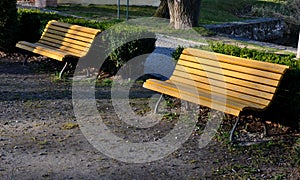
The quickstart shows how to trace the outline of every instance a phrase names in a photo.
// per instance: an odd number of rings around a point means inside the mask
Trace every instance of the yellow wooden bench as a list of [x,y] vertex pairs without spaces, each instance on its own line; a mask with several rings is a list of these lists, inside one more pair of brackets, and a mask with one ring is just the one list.
[[[100,30],[66,23],[60,22],[54,20],[50,20],[46,26],[40,39],[36,43],[32,43],[24,41],[21,41],[16,44],[16,47],[38,54],[60,61],[65,61],[65,65],[59,74],[60,78],[68,63],[66,60],[69,57],[73,57],[78,58],[82,57],[86,55],[94,39],[99,32],[100,34]],[[25,64],[29,56],[27,56],[24,61]]]
[[[272,100],[282,77],[285,72],[289,67],[288,66],[264,62],[246,59],[197,49],[188,48],[183,50],[173,73],[169,79],[164,81],[153,79],[148,79],[142,87],[155,91],[178,98],[182,99],[186,101],[198,104],[236,116],[237,120],[230,133],[230,141],[232,141],[234,132],[240,118],[240,112],[248,108],[256,110],[263,110],[268,107]],[[162,95],[157,103],[154,111],[156,114]]]

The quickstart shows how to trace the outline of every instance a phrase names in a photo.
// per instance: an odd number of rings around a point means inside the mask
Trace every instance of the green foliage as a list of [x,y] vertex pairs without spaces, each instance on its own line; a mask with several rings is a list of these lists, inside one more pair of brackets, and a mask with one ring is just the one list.
[[249,11],[251,10],[251,5],[255,4],[255,0],[229,0],[225,1],[221,0],[202,0],[200,18],[200,23],[203,24],[208,24],[221,23],[231,21],[238,21],[246,19],[238,15],[242,14],[246,14]]
[[181,54],[184,49],[184,47],[183,46],[179,46],[175,49],[174,53],[173,51],[171,55],[174,60],[178,60]]
[[40,16],[34,15],[30,13],[27,13],[27,11],[19,11],[18,9],[18,15],[19,27],[20,31],[19,32],[19,36],[18,40],[21,40],[31,42],[36,42],[40,38],[41,32],[40,28],[41,26],[40,20]]
[[252,9],[252,15],[254,16],[267,17],[277,17],[284,20],[284,21],[289,23],[298,25],[299,27],[300,21],[300,1],[298,0],[276,0],[278,1],[272,0],[274,1],[261,1],[257,3],[256,4]]
[[222,43],[211,43],[210,45],[210,49],[215,52],[244,58],[256,60],[273,63],[287,65],[291,67],[289,68],[296,70],[300,70],[300,62],[294,59],[296,55],[291,54],[287,55],[282,55],[271,53],[266,52],[247,48],[248,47],[241,48],[237,46],[224,44]]
[[68,16],[63,16],[56,13],[50,12],[41,12],[40,10],[26,9],[18,9],[18,18],[20,26],[20,28],[19,32],[20,32],[18,41],[19,40],[24,40],[32,42],[36,41],[41,35],[48,21],[52,20],[56,20],[62,22],[79,25],[92,28],[99,29],[103,31],[106,29],[121,21],[117,20],[99,22],[92,20],[85,20],[85,19]]
[[0,49],[2,50],[11,51],[14,47],[15,44],[17,40],[15,37],[17,29],[17,17],[16,0],[1,0],[0,3]]
[[296,164],[299,166],[300,166],[300,138],[298,138],[296,142],[294,147],[295,159],[294,159]]
[[103,36],[103,40],[107,46],[106,50],[109,55],[109,60],[113,61],[115,65],[119,68],[131,59],[140,55],[147,54],[153,52],[155,45],[155,34],[144,29],[135,26],[129,25],[117,25],[107,30]]

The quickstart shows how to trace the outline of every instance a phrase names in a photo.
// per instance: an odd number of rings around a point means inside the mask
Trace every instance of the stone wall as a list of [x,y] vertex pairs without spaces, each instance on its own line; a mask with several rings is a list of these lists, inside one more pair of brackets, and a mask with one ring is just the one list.
[[282,38],[284,33],[284,23],[282,20],[273,18],[259,18],[261,19],[249,20],[245,21],[228,23],[222,24],[206,25],[205,27],[217,33],[228,35],[232,37],[250,39],[258,41],[267,41]]
[[[87,5],[91,4],[100,5],[117,5],[118,0],[58,0],[58,4],[80,4]],[[146,5],[151,6],[158,6],[160,2],[160,0],[129,0],[129,4],[131,5],[135,5],[146,6]],[[127,1],[128,0],[120,0],[120,4],[125,5],[126,5]]]
[[49,7],[56,7],[57,5],[57,0],[46,0],[46,6]]
[[17,4],[19,5],[28,6],[32,6],[41,8],[48,7],[56,7],[57,5],[57,0],[17,0]]

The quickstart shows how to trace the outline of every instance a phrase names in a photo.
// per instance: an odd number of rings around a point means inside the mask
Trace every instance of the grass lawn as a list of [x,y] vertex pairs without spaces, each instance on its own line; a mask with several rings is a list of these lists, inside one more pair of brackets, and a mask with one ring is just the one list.
[[[257,0],[240,0],[242,1],[232,0],[225,1],[219,0],[203,0],[201,10],[200,23],[203,24],[220,23],[230,21],[236,21],[246,19],[240,16],[241,13],[244,13],[245,9],[256,3],[261,2]],[[75,15],[91,18],[102,19],[113,19],[117,18],[117,5],[90,5],[86,6],[76,5],[62,5],[51,9]],[[157,8],[152,6],[130,6],[129,10],[129,14],[130,18],[145,17],[151,17],[155,12]],[[120,13],[122,19],[125,19],[126,10],[126,6],[121,6]]]

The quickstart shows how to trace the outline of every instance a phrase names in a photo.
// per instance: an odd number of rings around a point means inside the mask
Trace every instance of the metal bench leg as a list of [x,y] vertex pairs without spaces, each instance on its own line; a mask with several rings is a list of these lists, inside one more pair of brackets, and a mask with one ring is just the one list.
[[265,121],[262,122],[264,128],[264,132],[263,133],[264,137],[267,137],[268,135],[268,129],[267,125]]
[[23,64],[23,65],[27,65],[28,62],[27,61],[30,56],[30,54],[27,54],[24,59]]
[[86,76],[89,77],[90,77],[90,72],[88,68],[86,70]]
[[230,138],[229,136],[230,140],[229,138],[230,142],[233,142],[234,131],[235,131],[240,119],[240,117],[238,116],[236,121],[230,133]]
[[64,66],[60,72],[59,75],[59,79],[61,79],[61,77],[63,73],[63,72],[67,66],[68,64],[68,62],[66,62]]
[[158,100],[155,106],[154,111],[155,115],[158,111],[158,107],[163,97],[163,95],[162,93]]
[[187,101],[185,101],[185,106],[187,111],[191,109],[190,107],[190,103]]

